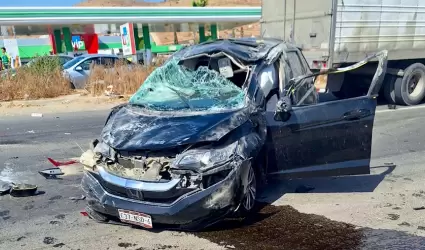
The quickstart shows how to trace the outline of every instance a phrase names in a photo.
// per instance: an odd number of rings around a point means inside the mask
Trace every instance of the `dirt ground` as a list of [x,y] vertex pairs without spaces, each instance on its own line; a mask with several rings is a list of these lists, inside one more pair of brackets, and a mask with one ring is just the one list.
[[311,214],[304,214],[299,212],[290,206],[275,206],[263,204],[260,210],[245,220],[231,219],[223,221],[207,231],[196,233],[196,236],[206,239],[223,246],[230,248],[249,250],[265,250],[278,249],[282,250],[321,249],[334,250],[341,249],[347,250],[354,249],[358,249],[361,247],[363,234],[361,229],[357,229],[352,225],[340,222],[330,220],[322,216]]
[[39,113],[43,114],[50,113],[75,112],[82,111],[90,111],[110,109],[111,108],[127,101],[129,97],[109,97],[107,96],[95,97],[81,93],[69,95],[56,98],[30,100],[0,102],[0,116],[6,116],[25,115],[35,113]]

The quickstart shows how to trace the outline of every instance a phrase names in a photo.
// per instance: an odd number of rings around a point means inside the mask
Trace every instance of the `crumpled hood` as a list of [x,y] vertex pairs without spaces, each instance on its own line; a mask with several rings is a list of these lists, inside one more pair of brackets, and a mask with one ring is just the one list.
[[148,149],[152,150],[173,147],[181,145],[207,141],[216,141],[224,136],[247,121],[249,117],[249,108],[245,108],[229,112],[215,113],[208,113],[198,114],[189,112],[185,113],[181,112],[173,115],[151,113],[145,109],[139,107],[128,105],[121,107],[110,115],[102,131],[101,140],[106,144],[118,151],[134,151]]

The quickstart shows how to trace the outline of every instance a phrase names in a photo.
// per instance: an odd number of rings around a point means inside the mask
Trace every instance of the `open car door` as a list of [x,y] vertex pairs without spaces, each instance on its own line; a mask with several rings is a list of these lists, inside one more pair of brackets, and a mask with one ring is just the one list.
[[[268,112],[266,116],[268,124],[268,150],[269,162],[277,167],[270,168],[269,175],[283,175],[293,177],[310,177],[370,174],[370,168],[373,125],[377,103],[376,98],[386,72],[387,62],[387,51],[382,51],[350,67],[338,69],[331,69],[326,72],[301,76],[291,80],[282,92],[275,113]],[[303,84],[312,82],[303,80],[322,74],[338,73],[348,71],[362,66],[374,58],[378,58],[379,63],[368,92],[365,96],[308,105],[298,105],[290,95]],[[296,98],[302,101],[305,97]]]

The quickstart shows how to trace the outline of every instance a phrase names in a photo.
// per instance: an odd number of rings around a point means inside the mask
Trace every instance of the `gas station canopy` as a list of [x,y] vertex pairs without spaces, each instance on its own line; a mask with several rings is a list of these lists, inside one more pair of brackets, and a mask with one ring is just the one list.
[[45,25],[60,24],[64,25],[79,24],[97,24],[120,23],[132,22],[137,23],[159,24],[168,23],[251,23],[259,21],[261,16],[261,7],[163,7],[28,7],[18,8],[14,7],[6,8],[4,7],[0,9],[0,25]]

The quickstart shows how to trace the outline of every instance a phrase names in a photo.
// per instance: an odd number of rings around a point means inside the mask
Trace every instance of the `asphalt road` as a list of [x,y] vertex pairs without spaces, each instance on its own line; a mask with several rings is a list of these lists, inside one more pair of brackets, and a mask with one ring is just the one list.
[[[46,193],[34,197],[16,198],[0,195],[0,249],[119,249],[164,249],[172,246],[181,249],[222,249],[223,247],[190,234],[169,231],[151,232],[121,226],[97,224],[78,213],[84,209],[84,201],[73,201],[68,198],[82,195],[79,186],[81,175],[79,167],[70,166],[62,180],[47,180],[36,172],[51,167],[47,156],[59,161],[81,156],[81,149],[86,150],[89,142],[99,134],[108,112],[102,111],[57,114],[47,115],[41,118],[28,116],[12,117],[1,117],[0,122],[0,181],[23,181],[36,184]],[[423,187],[425,150],[425,106],[390,110],[384,106],[378,107],[374,129],[372,160],[372,175],[360,177],[324,178],[288,181],[284,183],[278,183],[265,193],[262,199],[277,205],[290,205],[302,212],[320,214],[332,219],[370,228],[368,241],[365,248],[376,249],[425,249],[425,211],[414,211],[413,207],[425,205],[425,187]],[[301,194],[293,192],[300,185],[308,185],[315,189],[309,193]],[[388,167],[385,163],[396,163],[396,168]]]

